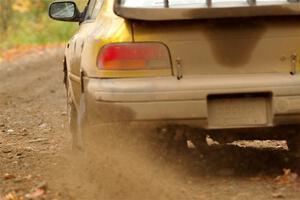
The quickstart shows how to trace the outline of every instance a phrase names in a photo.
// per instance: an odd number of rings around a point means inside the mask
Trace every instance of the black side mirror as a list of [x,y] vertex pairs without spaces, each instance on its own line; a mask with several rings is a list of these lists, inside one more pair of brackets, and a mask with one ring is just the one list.
[[81,16],[82,16],[77,7],[75,3],[71,1],[63,1],[59,2],[55,2],[50,5],[49,10],[49,17],[55,20],[64,21],[77,22],[81,22],[82,18]]

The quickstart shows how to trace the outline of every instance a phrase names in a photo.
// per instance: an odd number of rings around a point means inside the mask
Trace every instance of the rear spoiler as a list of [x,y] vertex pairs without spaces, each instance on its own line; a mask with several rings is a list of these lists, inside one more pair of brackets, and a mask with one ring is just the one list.
[[115,0],[114,5],[114,10],[115,14],[121,17],[128,19],[152,21],[175,20],[185,20],[200,19],[223,18],[252,17],[259,16],[291,16],[300,15],[300,3],[292,1],[287,2],[283,4],[273,5],[261,5],[257,4],[255,0],[247,0],[248,4],[240,6],[234,7],[214,7],[211,0],[207,0],[207,4],[205,7],[193,8],[166,8],[168,7],[160,8],[138,8],[124,7],[120,5],[120,0]]

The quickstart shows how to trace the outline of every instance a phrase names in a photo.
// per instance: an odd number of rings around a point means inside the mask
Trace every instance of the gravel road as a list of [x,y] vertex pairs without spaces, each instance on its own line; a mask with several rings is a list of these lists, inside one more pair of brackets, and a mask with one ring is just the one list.
[[270,141],[240,142],[229,145],[211,145],[209,152],[204,157],[193,149],[186,153],[175,155],[170,158],[156,159],[152,156],[141,156],[129,151],[118,152],[114,149],[105,149],[103,145],[95,154],[87,156],[81,155],[74,155],[71,150],[70,137],[67,128],[65,92],[62,82],[62,69],[61,64],[63,49],[51,49],[23,56],[10,63],[0,63],[0,200],[18,200],[18,196],[27,199],[65,200],[99,200],[142,200],[158,199],[165,200],[169,199],[214,200],[241,200],[254,199],[258,200],[279,199],[300,199],[300,181],[297,174],[300,170],[294,158],[289,155],[285,143]]

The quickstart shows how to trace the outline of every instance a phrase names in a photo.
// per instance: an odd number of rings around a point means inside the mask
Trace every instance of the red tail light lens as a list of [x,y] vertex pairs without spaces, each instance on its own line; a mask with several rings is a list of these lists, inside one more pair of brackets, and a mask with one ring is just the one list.
[[100,52],[98,58],[98,65],[99,69],[104,70],[148,70],[155,69],[157,70],[162,69],[171,68],[171,64],[169,52],[166,46],[162,44],[158,43],[118,43],[114,44],[110,44],[103,47]]

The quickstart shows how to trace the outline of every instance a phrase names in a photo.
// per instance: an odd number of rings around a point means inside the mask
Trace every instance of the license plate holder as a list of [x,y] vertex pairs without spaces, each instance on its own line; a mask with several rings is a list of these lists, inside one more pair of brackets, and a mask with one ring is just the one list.
[[209,127],[216,128],[244,127],[263,126],[269,123],[270,98],[266,97],[223,97],[219,98],[208,98],[208,121]]

